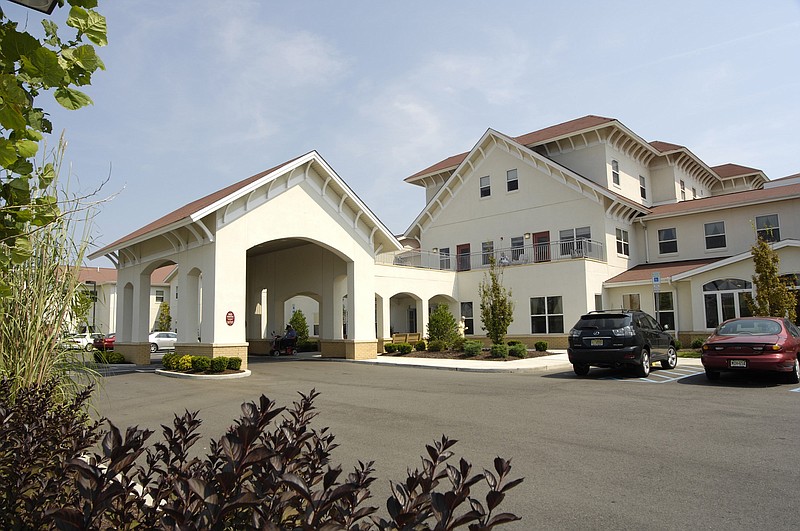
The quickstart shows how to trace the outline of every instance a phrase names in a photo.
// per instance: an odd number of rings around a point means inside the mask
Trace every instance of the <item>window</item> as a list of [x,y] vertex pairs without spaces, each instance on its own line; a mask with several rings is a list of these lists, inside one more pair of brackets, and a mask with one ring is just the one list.
[[450,259],[450,253],[449,248],[440,248],[439,253],[440,269],[445,270],[449,270],[451,266]]
[[745,317],[751,315],[745,298],[746,294],[752,294],[752,284],[748,281],[737,279],[721,279],[703,285],[706,328],[715,328],[725,320],[737,317]]
[[658,229],[659,253],[661,254],[678,253],[676,228]]
[[647,199],[646,182],[645,177],[644,177],[640,175],[639,177],[640,189],[640,195],[642,199]]
[[706,248],[707,250],[725,248],[726,244],[725,229],[724,222],[715,222],[704,224]]
[[685,182],[682,180],[680,180],[680,198],[682,201],[686,199],[685,186]]
[[175,298],[177,301],[178,297],[178,286],[175,286]]
[[155,293],[155,302],[160,303],[164,302],[164,290],[156,290]]
[[618,186],[620,185],[619,166],[618,161],[614,160],[613,159],[611,163],[612,169],[612,183]]
[[692,187],[692,199],[695,199],[697,196],[696,188],[694,187]]
[[590,227],[578,227],[580,228],[562,230],[559,232],[560,248],[561,255],[567,256],[571,255],[577,257],[586,256],[591,249],[591,231]]
[[545,334],[564,333],[562,296],[552,296],[550,297],[534,297],[530,299],[531,319],[531,334]]
[[485,197],[489,197],[491,195],[490,180],[490,176],[484,176],[480,178],[480,196],[481,198]]
[[465,335],[473,335],[474,333],[473,302],[460,302],[461,312],[461,316],[465,318]]
[[519,261],[521,256],[524,252],[524,239],[523,235],[518,237],[511,237],[511,257],[512,261]]
[[641,310],[640,299],[640,294],[623,294],[623,308],[633,310]]
[[630,255],[629,242],[629,236],[628,231],[622,229],[616,228],[616,246],[618,255],[628,256]]
[[603,309],[602,296],[602,294],[595,294],[594,297],[594,303],[595,307],[594,309],[599,311]]
[[487,241],[482,243],[482,265],[490,265],[490,259],[493,255],[493,241]]
[[657,293],[654,293],[655,315],[656,319],[662,327],[671,330],[675,330],[675,318],[673,296],[673,292],[661,292]]
[[507,191],[509,192],[518,190],[518,178],[517,169],[507,170]]
[[780,236],[779,219],[777,214],[773,215],[759,216],[756,217],[756,229],[758,238],[768,242],[773,242],[780,241]]

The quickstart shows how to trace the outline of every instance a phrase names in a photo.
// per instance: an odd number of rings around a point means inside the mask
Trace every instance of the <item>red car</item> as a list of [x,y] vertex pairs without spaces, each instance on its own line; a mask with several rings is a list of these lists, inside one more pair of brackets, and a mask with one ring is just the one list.
[[703,345],[701,358],[708,380],[719,380],[722,371],[775,371],[784,373],[787,381],[795,384],[800,382],[800,364],[798,360],[798,349],[800,345],[800,329],[787,319],[767,317],[749,317],[728,320],[722,323],[706,341]]
[[95,349],[102,351],[107,351],[114,350],[115,334],[111,333],[106,336],[93,339],[93,345]]

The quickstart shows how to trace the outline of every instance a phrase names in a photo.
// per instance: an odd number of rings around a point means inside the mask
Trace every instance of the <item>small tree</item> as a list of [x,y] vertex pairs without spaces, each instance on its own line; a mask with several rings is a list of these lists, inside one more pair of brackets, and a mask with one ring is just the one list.
[[758,238],[755,244],[751,249],[755,273],[752,277],[756,292],[755,299],[749,294],[745,295],[747,303],[752,314],[759,316],[786,317],[792,321],[796,320],[796,295],[779,275],[779,255],[763,238]]
[[502,270],[499,271],[494,257],[489,256],[490,264],[488,276],[484,275],[484,279],[479,286],[480,305],[482,324],[482,329],[487,332],[487,336],[494,345],[503,343],[509,326],[513,321],[513,311],[514,307],[511,290],[506,289],[502,283]]
[[171,327],[171,323],[172,319],[171,316],[169,303],[165,302],[162,302],[159,308],[159,313],[157,318],[156,327],[156,331],[169,331]]
[[293,314],[289,322],[289,323],[295,330],[297,334],[298,341],[304,341],[308,340],[309,334],[309,330],[306,318],[302,310],[296,310]]
[[430,315],[427,327],[428,337],[428,341],[441,341],[449,348],[458,336],[458,323],[445,303],[436,306]]

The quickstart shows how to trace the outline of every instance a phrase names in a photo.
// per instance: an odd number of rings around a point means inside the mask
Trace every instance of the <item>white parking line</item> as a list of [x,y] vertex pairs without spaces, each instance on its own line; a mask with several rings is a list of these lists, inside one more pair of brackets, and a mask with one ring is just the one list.
[[626,378],[613,376],[601,378],[603,380],[615,380],[631,382],[645,382],[658,384],[672,382],[704,373],[704,369],[684,368],[669,370],[660,370],[656,372],[652,372],[647,378]]
[[798,388],[790,390],[790,392],[796,392],[800,393],[800,388]]

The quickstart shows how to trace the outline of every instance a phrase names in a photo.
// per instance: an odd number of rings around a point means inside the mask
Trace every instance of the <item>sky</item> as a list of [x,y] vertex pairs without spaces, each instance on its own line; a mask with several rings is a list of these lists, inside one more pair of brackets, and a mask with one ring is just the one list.
[[[92,240],[97,249],[196,199],[315,149],[394,234],[402,234],[424,206],[424,188],[402,182],[405,178],[449,156],[470,150],[489,127],[513,137],[589,114],[615,118],[647,141],[659,140],[684,145],[710,166],[731,162],[761,169],[771,180],[800,172],[800,0],[740,1],[674,0],[660,3],[636,1],[573,2],[456,0],[431,1],[317,0],[310,1],[100,0],[98,10],[107,18],[109,45],[97,50],[106,66],[85,89],[95,105],[75,111],[62,110],[49,95],[36,101],[50,113],[56,131],[68,141],[62,180],[68,178],[71,191],[93,192],[102,184]],[[42,16],[1,0],[5,14],[38,32]],[[52,17],[62,28],[67,9],[60,9]],[[90,265],[110,267],[112,262],[101,258]]]

